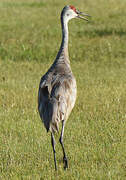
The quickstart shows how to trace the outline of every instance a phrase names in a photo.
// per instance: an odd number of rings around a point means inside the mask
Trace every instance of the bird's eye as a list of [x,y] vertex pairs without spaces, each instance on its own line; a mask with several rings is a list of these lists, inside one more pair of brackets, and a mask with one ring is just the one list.
[[69,14],[66,15],[69,16]]

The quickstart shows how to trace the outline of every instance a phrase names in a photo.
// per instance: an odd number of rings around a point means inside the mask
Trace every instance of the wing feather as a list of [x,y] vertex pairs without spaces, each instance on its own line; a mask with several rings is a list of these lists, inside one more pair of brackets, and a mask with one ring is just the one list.
[[67,77],[62,75],[63,76],[57,77],[55,76],[51,81],[51,82],[45,80],[40,83],[39,92],[39,99],[38,97],[39,103],[39,112],[42,119],[47,130],[54,131],[58,131],[59,127],[59,122],[65,120],[66,118],[67,108],[69,101],[71,93],[70,88],[70,79],[71,79],[68,75]]

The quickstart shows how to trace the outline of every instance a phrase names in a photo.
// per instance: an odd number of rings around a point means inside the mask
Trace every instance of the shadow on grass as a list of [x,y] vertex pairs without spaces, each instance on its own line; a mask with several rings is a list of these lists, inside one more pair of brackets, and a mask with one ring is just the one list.
[[101,29],[98,29],[94,30],[88,30],[90,31],[86,30],[83,32],[78,32],[78,36],[81,37],[85,34],[85,36],[94,37],[100,37],[111,36],[115,35],[120,37],[125,36],[126,36],[126,31],[119,29],[121,30],[112,29],[108,30],[104,29],[99,30]]

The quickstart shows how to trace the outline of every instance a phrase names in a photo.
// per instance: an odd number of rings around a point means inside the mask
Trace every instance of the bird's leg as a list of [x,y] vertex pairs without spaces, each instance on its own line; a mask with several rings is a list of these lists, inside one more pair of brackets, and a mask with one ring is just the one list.
[[64,129],[65,123],[66,122],[62,121],[62,128],[60,137],[59,141],[62,147],[63,153],[63,161],[65,165],[64,164],[64,169],[68,168],[68,163],[65,151],[63,141]]
[[53,148],[54,158],[55,170],[57,170],[56,157],[55,144],[55,139],[53,133],[51,133],[51,143]]

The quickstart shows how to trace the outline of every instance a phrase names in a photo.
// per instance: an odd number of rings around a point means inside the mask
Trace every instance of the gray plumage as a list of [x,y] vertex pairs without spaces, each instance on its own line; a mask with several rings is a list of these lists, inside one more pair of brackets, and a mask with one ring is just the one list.
[[68,163],[67,160],[63,143],[63,137],[64,127],[65,123],[69,116],[74,106],[76,99],[77,88],[76,85],[76,81],[71,69],[70,64],[68,53],[68,21],[73,18],[77,17],[81,18],[83,17],[79,16],[80,12],[76,10],[73,6],[65,6],[61,14],[62,36],[62,42],[58,53],[56,58],[54,62],[47,72],[46,73],[41,79],[39,87],[38,98],[38,108],[40,116],[43,122],[46,129],[46,130],[51,132],[51,140],[53,148],[54,155],[55,169],[57,169],[56,161],[55,148],[55,144],[54,133],[59,131],[59,123],[62,122],[62,129],[60,138],[60,142],[63,150],[63,160],[65,164],[64,168],[66,169],[68,167]]

